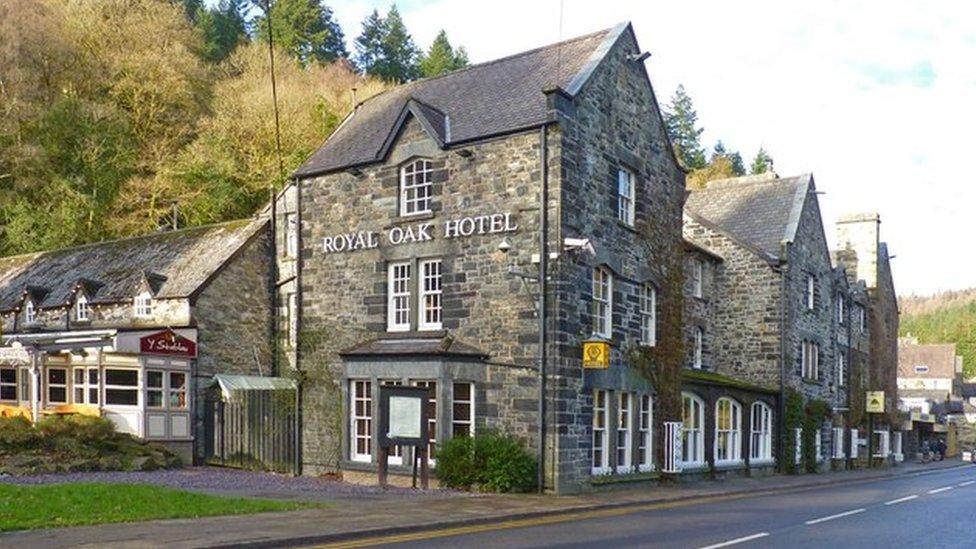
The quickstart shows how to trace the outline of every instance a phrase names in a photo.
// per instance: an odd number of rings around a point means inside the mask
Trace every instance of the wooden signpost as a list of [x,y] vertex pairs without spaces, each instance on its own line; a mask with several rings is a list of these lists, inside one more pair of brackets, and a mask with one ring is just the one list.
[[417,475],[417,461],[420,460],[421,489],[428,489],[429,483],[428,458],[429,435],[428,428],[429,422],[428,411],[429,389],[425,387],[381,386],[379,397],[379,445],[378,452],[379,464],[378,473],[380,486],[387,487],[388,459],[392,446],[413,446],[413,486],[416,487]]

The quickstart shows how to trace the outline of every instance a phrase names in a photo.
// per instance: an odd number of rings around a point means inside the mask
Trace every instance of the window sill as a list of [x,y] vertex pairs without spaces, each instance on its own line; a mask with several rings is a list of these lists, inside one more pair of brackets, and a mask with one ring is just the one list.
[[629,224],[622,220],[616,217],[616,224],[622,228],[626,230],[635,234],[639,234],[635,224]]
[[761,467],[766,466],[775,465],[775,458],[762,458],[760,459],[751,459],[749,462],[749,467]]
[[390,225],[384,228],[385,230],[399,225],[417,221],[423,221],[433,219],[436,214],[432,211],[428,212],[425,212],[413,214],[399,214],[396,218],[392,219]]

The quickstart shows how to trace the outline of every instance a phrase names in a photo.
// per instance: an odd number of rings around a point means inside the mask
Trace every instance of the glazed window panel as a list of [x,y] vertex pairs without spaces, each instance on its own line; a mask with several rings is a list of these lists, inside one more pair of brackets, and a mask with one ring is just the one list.
[[750,447],[750,461],[772,460],[772,412],[770,407],[762,402],[755,402],[752,406],[751,414]]
[[470,436],[474,436],[474,384],[465,382],[454,382],[453,387],[452,418],[452,437]]
[[157,370],[146,370],[146,408],[163,408],[164,404],[163,394],[164,392],[164,372]]
[[701,327],[696,327],[694,332],[693,363],[693,368],[700,369],[703,367],[703,349],[704,331]]
[[138,295],[134,298],[134,313],[135,317],[144,319],[153,317],[153,302],[151,294],[145,292]]
[[640,471],[649,471],[653,469],[653,399],[651,395],[644,394],[639,397],[639,408],[638,467]]
[[355,461],[370,462],[372,457],[372,439],[371,435],[372,413],[371,382],[364,380],[351,380],[350,385],[351,407],[350,422],[350,459]]
[[652,346],[656,345],[656,289],[650,284],[641,285],[639,298],[640,304],[641,343],[646,346]]
[[688,394],[683,394],[682,401],[682,461],[689,465],[700,465],[704,463],[704,404],[699,398]]
[[715,455],[716,462],[724,463],[735,462],[741,460],[741,406],[736,402],[727,398],[720,398],[716,405],[716,422]]
[[633,430],[633,394],[626,392],[620,392],[618,396],[616,442],[616,473],[625,473],[630,472],[632,466],[631,461],[632,434]]
[[169,409],[187,409],[186,388],[187,378],[185,373],[181,372],[168,372],[168,405]]
[[441,260],[427,260],[420,262],[420,296],[421,316],[418,327],[422,330],[433,330],[440,329],[442,325],[442,287]]
[[137,370],[121,369],[110,369],[106,368],[104,372],[105,380],[105,405],[137,406],[139,403],[139,373]]
[[814,380],[819,380],[819,354],[820,350],[818,344],[812,341],[804,340],[801,344],[801,350],[802,376],[807,379]]
[[63,368],[48,368],[46,377],[47,393],[47,402],[54,404],[65,404],[68,400],[68,378],[67,369]]
[[401,169],[400,188],[400,215],[414,215],[432,212],[432,197],[433,191],[431,163],[427,160],[421,159],[411,163]]
[[85,295],[79,295],[75,304],[75,320],[81,322],[90,320],[90,309],[88,300]]
[[20,368],[19,373],[20,376],[19,381],[19,400],[27,402],[32,400],[31,389],[32,381],[30,371],[26,368]]
[[618,220],[630,226],[634,226],[635,216],[635,184],[633,172],[622,168],[618,170]]
[[593,430],[592,453],[592,474],[603,474],[609,472],[609,440],[607,431],[609,422],[608,395],[608,391],[602,390],[595,390],[593,397]]
[[0,400],[11,401],[17,401],[18,388],[18,372],[16,368],[0,368]]
[[389,276],[388,331],[408,331],[410,327],[410,289],[411,263],[392,263],[389,268]]
[[609,339],[612,337],[612,275],[608,269],[602,267],[598,267],[593,270],[592,291],[593,296],[592,303],[593,330],[594,334]]
[[25,306],[25,322],[28,324],[33,324],[36,320],[36,310],[34,305],[32,301],[28,300]]

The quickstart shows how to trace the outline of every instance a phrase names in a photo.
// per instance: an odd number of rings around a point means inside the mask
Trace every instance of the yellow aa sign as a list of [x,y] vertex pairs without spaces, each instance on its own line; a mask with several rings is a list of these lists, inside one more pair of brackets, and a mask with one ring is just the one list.
[[884,413],[885,409],[884,401],[885,399],[885,395],[884,391],[866,391],[866,413]]
[[597,340],[595,341],[584,341],[583,346],[583,367],[594,369],[607,369],[609,365],[609,342]]

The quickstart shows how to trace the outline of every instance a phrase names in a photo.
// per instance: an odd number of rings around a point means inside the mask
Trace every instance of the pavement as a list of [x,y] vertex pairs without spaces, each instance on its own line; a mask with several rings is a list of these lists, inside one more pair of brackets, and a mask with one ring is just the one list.
[[[360,498],[341,497],[326,507],[281,513],[157,521],[29,531],[0,534],[0,546],[47,547],[285,547],[339,542],[354,545],[410,542],[411,536],[426,540],[449,540],[451,536],[479,535],[466,529],[489,531],[498,536],[500,530],[514,532],[520,521],[549,521],[557,528],[594,521],[593,513],[606,515],[602,520],[618,519],[630,523],[637,512],[658,516],[681,508],[692,517],[684,529],[704,534],[721,513],[708,512],[709,521],[703,521],[699,506],[727,505],[729,514],[747,522],[749,503],[778,495],[805,506],[816,490],[857,494],[871,492],[859,487],[877,483],[909,481],[953,472],[976,477],[976,467],[955,460],[926,464],[904,463],[892,469],[847,471],[812,475],[741,478],[664,486],[647,483],[633,489],[622,489],[570,496],[508,495],[460,495],[455,492],[434,492],[418,499],[400,491]],[[218,490],[210,488],[205,492],[296,499],[293,492]],[[557,541],[546,532],[541,539],[543,546]],[[662,528],[676,528],[682,521],[664,521]],[[815,512],[827,507],[832,497],[826,497]],[[774,503],[770,509],[797,507]],[[626,545],[638,538],[616,540]],[[651,525],[661,521],[641,520]],[[531,530],[531,523],[520,527]]]

